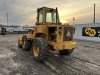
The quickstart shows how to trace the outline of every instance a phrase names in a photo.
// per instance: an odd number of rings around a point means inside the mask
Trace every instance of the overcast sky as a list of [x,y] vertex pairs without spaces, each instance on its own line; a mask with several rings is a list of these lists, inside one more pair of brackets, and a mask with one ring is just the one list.
[[77,24],[84,23],[92,23],[93,21],[93,5],[95,2],[96,6],[96,22],[99,23],[100,23],[100,0],[0,0],[0,19],[1,19],[3,24],[6,24],[6,15],[8,12],[9,24],[18,25],[34,25],[36,21],[36,14],[37,8],[43,7],[43,6],[47,7],[51,7],[54,8],[58,7],[60,19],[61,22],[66,23],[66,22],[68,23],[72,23],[72,18],[75,17],[75,23],[79,23]]

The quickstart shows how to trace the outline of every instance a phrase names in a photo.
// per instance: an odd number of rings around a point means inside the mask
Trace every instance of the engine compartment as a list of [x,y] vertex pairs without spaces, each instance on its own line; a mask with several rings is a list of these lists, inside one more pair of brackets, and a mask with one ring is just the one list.
[[57,27],[49,27],[48,30],[48,39],[49,41],[53,41],[56,42],[57,34]]

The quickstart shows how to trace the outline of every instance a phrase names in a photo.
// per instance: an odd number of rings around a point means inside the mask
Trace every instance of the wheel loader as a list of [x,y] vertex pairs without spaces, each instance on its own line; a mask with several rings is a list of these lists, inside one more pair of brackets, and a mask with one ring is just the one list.
[[2,27],[0,27],[0,35],[5,35],[6,33],[6,28]]
[[18,39],[18,47],[23,49],[25,51],[30,51],[32,53],[34,60],[38,61],[38,62],[42,61],[46,61],[44,60],[46,59],[48,55],[48,51],[51,50],[55,51],[56,50],[62,55],[70,55],[73,51],[76,46],[76,42],[73,41],[73,35],[75,31],[75,28],[71,25],[67,25],[63,24],[65,25],[61,24],[61,23],[59,19],[58,10],[57,8],[53,9],[55,8],[41,7],[43,8],[38,8],[37,11],[37,20],[35,28],[34,26],[33,29],[26,34],[24,35],[20,35]]

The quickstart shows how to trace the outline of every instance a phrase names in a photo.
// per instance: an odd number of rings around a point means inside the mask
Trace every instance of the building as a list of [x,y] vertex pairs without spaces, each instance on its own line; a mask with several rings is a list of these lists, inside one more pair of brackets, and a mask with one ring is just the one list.
[[5,30],[8,32],[25,32],[30,31],[28,30],[34,28],[31,26],[24,26],[12,25],[9,26],[5,25],[0,25],[2,28],[2,26],[7,29]]
[[75,29],[74,39],[85,40],[91,41],[95,41],[100,42],[100,23],[97,23],[93,24],[95,23],[92,23],[88,24],[79,24],[75,25],[76,31]]

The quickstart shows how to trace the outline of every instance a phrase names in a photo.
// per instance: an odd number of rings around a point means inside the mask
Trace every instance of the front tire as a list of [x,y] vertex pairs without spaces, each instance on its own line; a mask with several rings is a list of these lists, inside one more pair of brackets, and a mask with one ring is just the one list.
[[43,38],[37,38],[33,40],[32,49],[33,56],[34,60],[39,61],[37,62],[42,62],[46,60],[48,52],[48,46],[46,40]]
[[20,40],[18,40],[18,48],[22,48],[22,45],[20,44]]
[[25,51],[29,51],[31,48],[31,42],[32,41],[28,40],[27,39],[24,35],[23,40],[22,49]]

